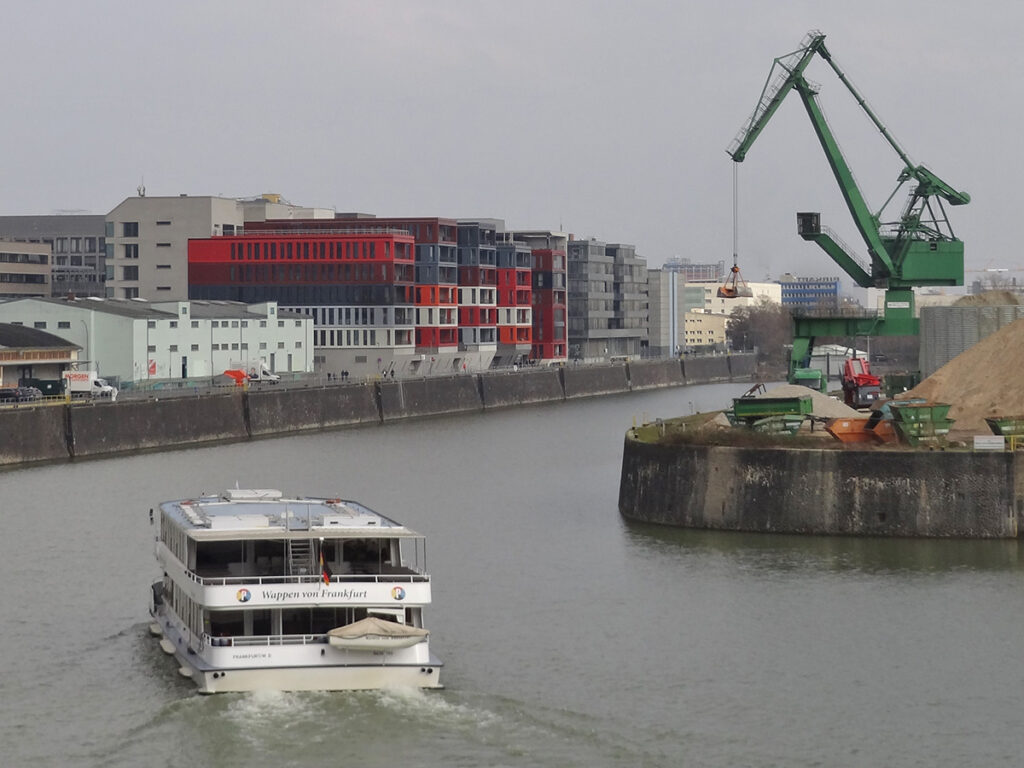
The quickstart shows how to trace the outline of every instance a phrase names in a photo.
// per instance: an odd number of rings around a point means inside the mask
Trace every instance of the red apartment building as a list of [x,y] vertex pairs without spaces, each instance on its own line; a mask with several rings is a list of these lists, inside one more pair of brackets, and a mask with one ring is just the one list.
[[263,226],[242,234],[188,240],[189,299],[253,302],[271,301],[314,317],[315,370],[339,374],[346,370],[356,375],[387,375],[395,369],[412,374],[421,361],[415,356],[414,238],[404,231],[381,227],[335,231],[323,228],[312,231],[296,227],[278,228]]
[[247,223],[247,232],[252,233],[267,229],[302,229],[312,231],[372,230],[376,228],[405,231],[413,237],[415,265],[414,281],[416,286],[413,299],[415,307],[415,352],[421,356],[420,373],[459,371],[467,364],[467,355],[460,354],[458,330],[458,287],[457,222],[453,219],[434,217],[399,217],[379,218],[365,214],[339,213],[335,219],[283,220]]

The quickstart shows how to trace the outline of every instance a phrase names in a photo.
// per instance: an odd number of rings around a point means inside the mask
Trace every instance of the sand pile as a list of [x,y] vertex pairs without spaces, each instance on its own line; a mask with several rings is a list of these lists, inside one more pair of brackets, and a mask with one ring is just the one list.
[[1024,318],[1005,326],[959,355],[908,392],[899,394],[896,399],[923,398],[929,401],[952,404],[948,416],[956,421],[950,433],[951,438],[963,440],[975,434],[992,434],[984,420],[988,416],[1011,416],[1024,415],[1024,322]]
[[1017,297],[1014,293],[1003,290],[992,290],[977,294],[967,295],[954,302],[953,306],[995,306],[1018,305],[1019,301]]

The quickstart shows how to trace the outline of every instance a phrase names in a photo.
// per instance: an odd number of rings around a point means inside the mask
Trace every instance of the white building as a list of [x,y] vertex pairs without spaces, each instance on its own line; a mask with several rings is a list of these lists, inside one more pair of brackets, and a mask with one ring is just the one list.
[[671,357],[684,351],[690,345],[706,346],[725,342],[724,330],[726,321],[714,321],[701,315],[715,315],[726,318],[739,307],[756,306],[764,301],[781,305],[781,286],[776,283],[747,283],[754,296],[731,299],[718,298],[717,293],[722,281],[686,281],[684,272],[668,269],[648,270],[648,314],[650,355],[657,357]]
[[0,303],[0,321],[48,331],[83,348],[78,358],[105,377],[119,382],[208,377],[261,360],[276,374],[313,372],[313,319],[289,311],[279,311],[276,301],[250,305],[235,302],[205,301],[149,302],[138,300],[86,298],[81,300],[29,298]]
[[730,314],[740,307],[756,306],[765,301],[774,304],[782,305],[782,287],[779,283],[748,282],[747,286],[753,294],[751,297],[723,298],[718,297],[717,293],[720,283],[702,284],[704,289],[704,310],[716,314]]

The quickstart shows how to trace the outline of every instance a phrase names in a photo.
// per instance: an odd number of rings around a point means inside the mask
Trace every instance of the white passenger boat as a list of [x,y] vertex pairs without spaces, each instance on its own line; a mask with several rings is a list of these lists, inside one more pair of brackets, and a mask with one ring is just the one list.
[[441,663],[429,650],[429,633],[423,627],[423,612],[431,600],[431,585],[426,570],[424,537],[354,501],[318,498],[284,498],[280,491],[231,489],[222,495],[161,503],[155,552],[164,577],[153,585],[152,631],[163,649],[174,655],[183,675],[192,679],[202,693],[260,690],[344,690],[398,687],[439,688]]

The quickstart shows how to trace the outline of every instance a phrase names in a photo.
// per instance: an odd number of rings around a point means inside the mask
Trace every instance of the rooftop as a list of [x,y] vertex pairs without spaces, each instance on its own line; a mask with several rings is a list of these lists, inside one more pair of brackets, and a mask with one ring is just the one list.
[[31,348],[35,349],[46,348],[73,349],[81,349],[81,347],[53,334],[38,329],[5,323],[0,323],[0,347],[24,349]]
[[351,500],[295,497],[285,498],[280,491],[269,489],[231,489],[220,495],[202,495],[197,498],[166,502],[161,505],[164,511],[199,538],[256,538],[283,538],[290,534],[301,534],[304,539],[312,535],[332,538],[377,536],[396,537],[416,535],[412,531],[355,501]]

